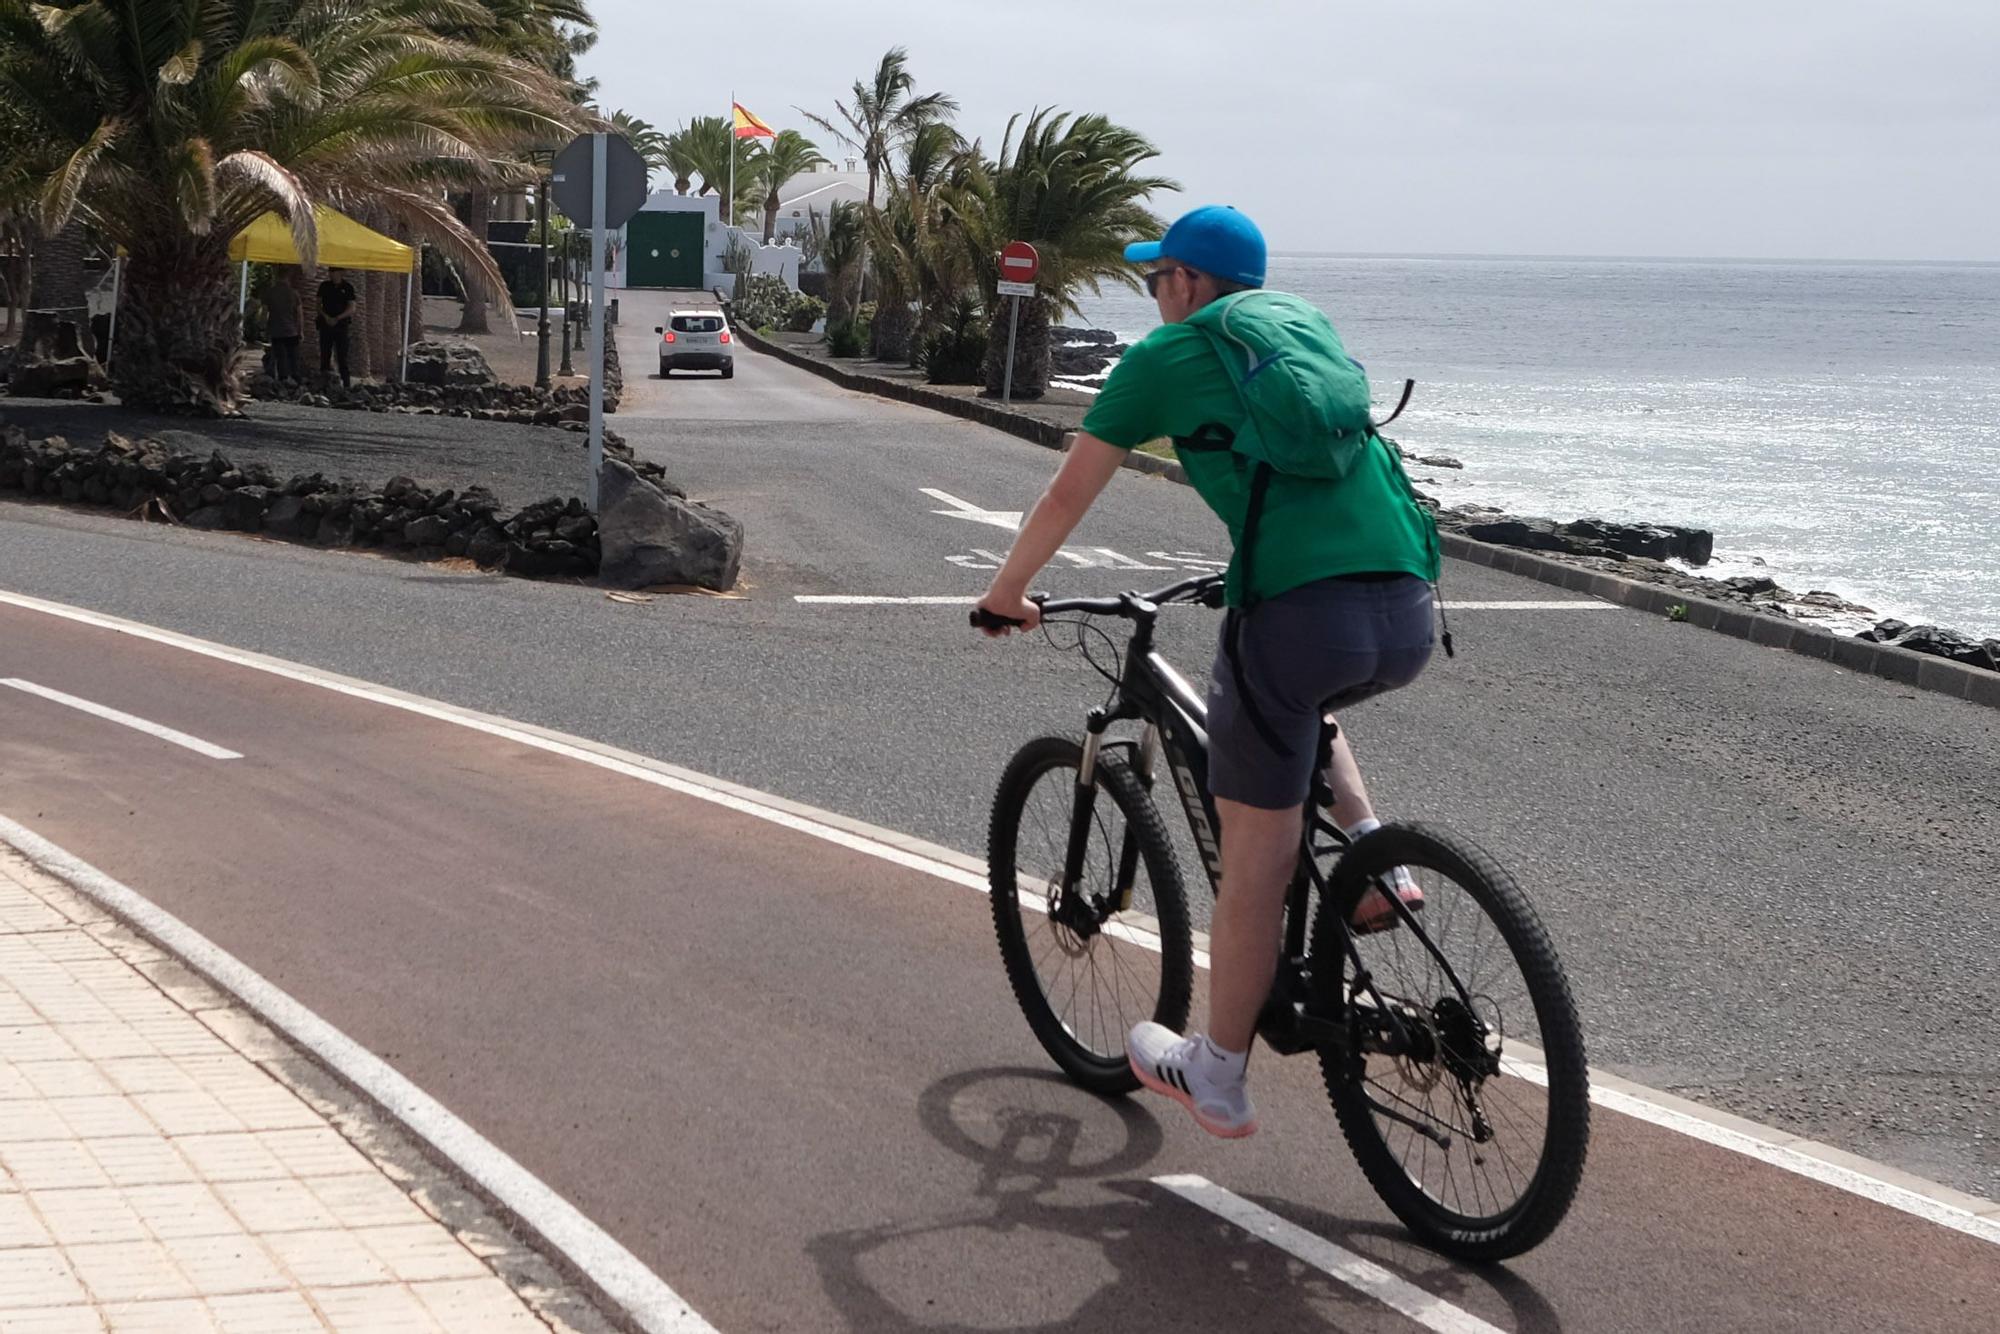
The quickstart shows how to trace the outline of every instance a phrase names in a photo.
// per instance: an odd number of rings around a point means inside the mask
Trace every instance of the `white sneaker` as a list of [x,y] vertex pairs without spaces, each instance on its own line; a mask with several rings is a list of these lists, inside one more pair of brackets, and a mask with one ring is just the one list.
[[1174,1099],[1188,1108],[1201,1128],[1221,1138],[1240,1138],[1254,1133],[1257,1128],[1254,1108],[1248,1095],[1244,1076],[1220,1070],[1202,1035],[1184,1038],[1162,1025],[1148,1021],[1138,1024],[1128,1036],[1127,1049],[1131,1070],[1146,1088]]

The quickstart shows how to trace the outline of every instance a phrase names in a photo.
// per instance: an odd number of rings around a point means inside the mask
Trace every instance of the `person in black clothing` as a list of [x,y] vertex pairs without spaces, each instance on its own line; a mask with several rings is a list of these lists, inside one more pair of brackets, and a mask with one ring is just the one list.
[[318,289],[318,313],[315,324],[319,339],[322,381],[329,373],[331,363],[337,360],[342,386],[350,385],[349,360],[349,337],[352,318],[358,305],[354,287],[344,278],[342,270],[333,269]]

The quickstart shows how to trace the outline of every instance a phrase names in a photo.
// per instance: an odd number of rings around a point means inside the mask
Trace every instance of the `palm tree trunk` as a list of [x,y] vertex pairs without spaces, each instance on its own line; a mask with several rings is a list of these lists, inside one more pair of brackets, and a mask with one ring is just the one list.
[[764,208],[765,218],[763,234],[763,241],[765,245],[771,244],[773,240],[781,201],[777,190],[773,189],[766,198]]
[[914,321],[914,315],[899,283],[883,280],[879,288],[876,309],[871,328],[872,356],[881,361],[902,361],[908,358]]
[[236,308],[237,290],[227,252],[228,238],[161,235],[132,252],[122,285],[116,353],[111,361],[115,388],[126,407],[214,416],[236,414],[241,393],[236,361],[243,329]]
[[[486,298],[467,283],[464,292],[464,302],[462,318],[456,332],[467,334],[485,334],[490,332]],[[486,244],[493,200],[490,195],[480,193],[469,197],[467,205],[466,225],[481,245]]]
[[87,285],[83,261],[88,245],[81,223],[72,222],[50,237],[31,224],[27,230],[33,241],[26,309],[51,312],[57,321],[74,321],[83,347],[90,347]]
[[[1045,298],[1039,296],[1021,300],[1011,395],[1019,399],[1038,399],[1046,393],[1050,377],[1052,308]],[[993,397],[1003,392],[1013,298],[997,301],[989,326],[988,348],[985,360],[986,392]]]

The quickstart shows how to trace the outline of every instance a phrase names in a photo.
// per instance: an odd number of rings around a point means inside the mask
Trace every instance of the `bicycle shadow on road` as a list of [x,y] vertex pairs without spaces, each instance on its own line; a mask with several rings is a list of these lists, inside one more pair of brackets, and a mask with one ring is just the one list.
[[[927,1135],[976,1169],[967,1207],[950,1215],[901,1220],[817,1235],[806,1246],[846,1327],[871,1331],[1113,1331],[1126,1329],[1383,1330],[1408,1328],[1406,1317],[1152,1183],[1148,1167],[1160,1156],[1166,1138],[1152,1113],[1128,1100],[1095,1098],[1047,1071],[1005,1067],[966,1071],[932,1083],[918,1098],[916,1119]],[[1472,1271],[1416,1246],[1396,1227],[1335,1217],[1282,1201],[1257,1201],[1315,1233],[1363,1253],[1449,1301],[1474,1284],[1497,1292],[1513,1312],[1515,1330],[1558,1331],[1561,1322],[1532,1286],[1504,1270]]]

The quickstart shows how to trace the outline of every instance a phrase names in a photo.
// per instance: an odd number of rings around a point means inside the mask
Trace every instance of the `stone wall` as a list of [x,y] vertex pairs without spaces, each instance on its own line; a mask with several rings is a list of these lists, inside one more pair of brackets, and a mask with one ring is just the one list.
[[[484,567],[525,575],[593,575],[602,556],[596,523],[578,497],[551,497],[508,515],[482,486],[430,491],[401,476],[375,488],[314,473],[281,481],[261,465],[237,466],[218,451],[205,459],[150,439],[108,434],[101,446],[74,445],[59,436],[32,441],[18,428],[0,426],[0,490],[67,502],[109,506],[136,517],[156,517],[200,529],[232,530],[330,546],[402,549],[420,557],[467,556]],[[685,498],[657,465],[632,457],[629,447],[607,443],[606,452],[667,496]]]

